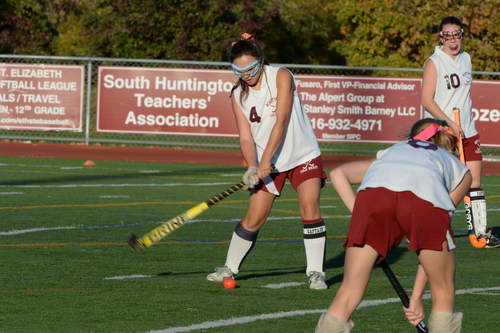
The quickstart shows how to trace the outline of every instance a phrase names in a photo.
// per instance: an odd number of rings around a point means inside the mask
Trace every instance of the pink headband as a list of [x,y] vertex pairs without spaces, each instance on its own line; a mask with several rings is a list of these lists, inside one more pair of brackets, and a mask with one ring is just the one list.
[[413,137],[414,140],[419,140],[426,141],[433,137],[436,133],[440,131],[444,131],[450,133],[451,135],[450,129],[439,125],[434,123],[432,123],[422,131]]

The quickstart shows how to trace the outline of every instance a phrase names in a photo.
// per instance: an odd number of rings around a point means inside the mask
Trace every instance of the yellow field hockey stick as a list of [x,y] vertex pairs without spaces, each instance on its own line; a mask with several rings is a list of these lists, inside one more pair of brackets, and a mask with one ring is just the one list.
[[243,181],[214,196],[205,202],[200,203],[181,214],[176,216],[169,220],[163,223],[146,234],[139,238],[133,234],[128,241],[129,246],[135,249],[146,248],[152,246],[163,238],[169,235],[178,229],[188,221],[193,219],[201,214],[220,201],[234,193],[246,185]]

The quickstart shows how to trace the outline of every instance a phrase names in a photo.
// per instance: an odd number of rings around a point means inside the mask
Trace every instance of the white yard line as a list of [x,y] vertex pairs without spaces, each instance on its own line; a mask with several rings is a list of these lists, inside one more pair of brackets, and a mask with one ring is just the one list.
[[[0,236],[12,236],[22,234],[38,232],[79,229],[103,229],[121,227],[128,227],[137,225],[152,224],[150,225],[165,223],[165,219],[161,221],[144,221],[129,223],[121,223],[102,225],[87,225],[69,226],[47,227],[39,227],[33,228],[12,230],[6,231],[0,231]],[[185,222],[186,224],[206,222],[225,223],[235,223],[241,221],[241,218],[233,218],[231,219],[197,219]],[[268,217],[268,221],[276,221],[299,220],[301,216],[290,216],[286,217]],[[324,216],[325,219],[332,218],[329,216]],[[344,217],[348,217],[347,215]]]
[[[213,328],[243,324],[254,322],[260,320],[275,319],[300,316],[323,313],[326,309],[313,309],[311,310],[300,310],[284,312],[278,312],[266,314],[262,314],[253,316],[235,317],[223,320],[208,321],[188,326],[176,327],[160,330],[148,331],[148,333],[169,333],[190,332],[203,329],[209,329]],[[368,300],[362,301],[358,307],[358,310],[362,308],[383,305],[391,303],[400,303],[400,298],[386,298],[388,299]],[[496,291],[500,290],[500,287],[491,287],[489,288],[476,288],[457,290],[455,295],[472,294],[482,295],[486,292],[491,291]],[[424,295],[423,299],[429,299],[430,295]],[[311,324],[315,326],[315,321]],[[500,295],[496,292],[495,296]]]
[[279,289],[291,287],[300,286],[305,284],[306,283],[292,282],[288,282],[284,283],[272,284],[263,285],[262,287],[266,288],[275,289]]
[[67,230],[78,229],[78,227],[74,226],[64,226],[62,227],[44,227],[27,229],[15,230],[0,232],[0,236],[12,236],[16,235],[29,233],[46,231],[63,230]]
[[500,157],[498,156],[484,156],[483,159],[484,161],[491,162],[500,162]]
[[126,276],[119,276],[109,277],[105,277],[104,280],[120,280],[131,279],[148,278],[153,277],[150,275],[130,275]]

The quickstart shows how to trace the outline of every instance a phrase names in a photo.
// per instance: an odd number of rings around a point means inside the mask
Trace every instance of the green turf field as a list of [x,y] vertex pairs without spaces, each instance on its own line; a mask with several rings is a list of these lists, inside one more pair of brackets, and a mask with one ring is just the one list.
[[[221,285],[207,282],[205,276],[224,263],[228,240],[235,225],[245,213],[247,194],[243,191],[235,193],[171,235],[159,244],[141,251],[133,251],[125,243],[132,233],[142,235],[159,224],[218,193],[240,180],[243,168],[223,166],[97,161],[96,167],[82,167],[83,160],[10,158],[0,157],[0,297],[0,332],[9,332],[312,332],[320,314],[329,304],[342,278],[343,253],[342,245],[349,217],[330,184],[323,190],[321,204],[328,230],[326,272],[329,291],[308,290],[304,274],[305,264],[300,220],[293,188],[286,186],[284,195],[277,200],[269,222],[262,230],[256,247],[241,268],[237,289],[223,289]],[[466,240],[463,210],[461,206],[454,220],[457,246],[457,308],[465,313],[463,332],[491,332],[496,330],[500,306],[500,249],[473,249]],[[377,267],[372,277],[362,307],[352,316],[356,326],[353,332],[417,332],[404,320],[399,301],[381,269]],[[394,250],[389,262],[405,288],[411,287],[416,267],[416,256],[401,247]],[[500,229],[500,177],[485,176],[483,183],[487,192],[490,225]]]

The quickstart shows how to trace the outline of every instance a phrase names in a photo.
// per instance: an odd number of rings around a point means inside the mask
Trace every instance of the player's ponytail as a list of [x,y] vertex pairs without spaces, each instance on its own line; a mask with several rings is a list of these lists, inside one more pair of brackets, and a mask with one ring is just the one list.
[[456,138],[453,134],[447,123],[443,120],[439,120],[430,118],[425,118],[418,121],[413,125],[409,135],[408,136],[409,139],[427,141],[432,142],[439,146],[456,155]]

